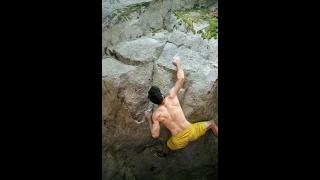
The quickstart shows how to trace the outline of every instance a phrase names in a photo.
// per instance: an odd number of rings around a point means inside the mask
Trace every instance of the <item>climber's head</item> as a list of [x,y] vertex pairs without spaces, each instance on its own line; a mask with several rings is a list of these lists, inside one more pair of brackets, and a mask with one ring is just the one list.
[[148,97],[152,102],[156,104],[160,104],[164,99],[165,98],[163,94],[161,92],[159,88],[160,87],[154,86],[152,86],[148,92]]

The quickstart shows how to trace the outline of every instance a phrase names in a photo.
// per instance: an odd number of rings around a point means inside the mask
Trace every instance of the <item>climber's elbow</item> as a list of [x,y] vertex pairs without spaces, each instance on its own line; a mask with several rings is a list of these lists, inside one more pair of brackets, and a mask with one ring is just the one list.
[[153,138],[158,138],[158,135],[152,135]]
[[158,138],[159,136],[159,131],[152,131],[152,137],[154,138]]
[[159,134],[157,133],[152,133],[152,137],[154,138],[158,138],[159,136]]

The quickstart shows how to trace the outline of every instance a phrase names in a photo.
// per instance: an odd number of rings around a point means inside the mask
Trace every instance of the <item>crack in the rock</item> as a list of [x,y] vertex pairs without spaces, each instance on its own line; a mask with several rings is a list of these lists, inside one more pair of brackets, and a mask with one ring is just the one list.
[[156,61],[158,60],[162,53],[165,47],[168,42],[169,38],[170,40],[171,34],[164,44],[160,53],[159,52],[159,56],[157,57],[151,56],[154,58],[153,61],[153,67],[151,79],[152,83],[152,86],[154,82],[153,79],[156,67]]
[[[153,62],[152,60],[153,66],[151,77],[150,80],[151,78],[151,85],[150,87],[154,85],[154,76],[156,68],[156,61],[158,60],[162,53],[164,49],[166,44],[167,44],[169,38],[168,38],[163,46],[161,51],[158,56],[159,57],[152,56],[153,58]],[[150,101],[149,100],[148,107],[148,109],[150,109],[149,107],[151,107],[153,103]],[[145,120],[144,118],[142,121]]]

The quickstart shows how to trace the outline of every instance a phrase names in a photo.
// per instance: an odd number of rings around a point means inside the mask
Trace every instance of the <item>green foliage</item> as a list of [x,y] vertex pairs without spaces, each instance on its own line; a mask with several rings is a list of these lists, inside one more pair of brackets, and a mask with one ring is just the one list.
[[[208,9],[204,8],[193,8],[195,9],[180,10],[174,11],[174,14],[180,19],[184,21],[187,25],[187,29],[192,31],[195,34],[201,34],[204,39],[206,39],[217,38],[218,20],[216,17],[217,17],[217,13],[211,12]],[[204,29],[206,30],[204,31],[198,31],[196,33],[193,27],[193,23],[200,23],[204,21],[206,22],[210,25]],[[201,14],[198,16],[190,16],[190,12],[191,13],[194,12]],[[195,5],[196,7],[199,5]]]
[[216,20],[212,20],[210,21],[209,22],[209,26],[205,28],[206,33],[201,35],[203,36],[202,37],[205,39],[211,39],[212,37],[216,39],[217,37],[218,21]]
[[153,29],[152,27],[152,36],[153,36],[157,33],[158,33],[160,29]]

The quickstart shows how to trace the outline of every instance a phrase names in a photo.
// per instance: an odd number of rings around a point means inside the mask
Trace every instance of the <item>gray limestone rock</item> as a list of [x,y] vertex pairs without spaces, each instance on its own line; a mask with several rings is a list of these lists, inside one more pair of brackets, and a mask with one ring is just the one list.
[[212,107],[213,106],[211,98],[212,98],[214,92],[210,91],[214,84],[218,76],[218,69],[215,67],[213,62],[206,60],[197,52],[184,47],[178,47],[171,43],[167,43],[162,53],[159,58],[156,62],[156,67],[155,72],[153,78],[153,85],[159,86],[163,93],[167,94],[174,85],[176,78],[176,68],[172,61],[173,57],[178,53],[181,60],[182,64],[185,74],[185,82],[183,88],[185,91],[180,96],[182,97],[181,104],[187,119],[191,122],[195,122],[200,121],[209,120],[213,118]]
[[183,43],[187,36],[187,34],[177,30],[175,30],[171,35],[168,41],[169,42],[174,44],[178,46],[184,45],[183,44]]
[[103,77],[104,81],[109,83],[114,86],[117,90],[117,98],[122,102],[123,102],[130,114],[133,119],[139,121],[143,119],[144,113],[143,109],[148,109],[148,102],[149,102],[147,98],[143,98],[140,96],[146,96],[152,81],[152,77],[153,63],[149,63],[144,65],[140,67],[129,65],[123,63],[111,58],[103,59]]
[[[161,150],[170,136],[170,131],[161,124],[159,138],[152,138],[149,125],[144,116],[144,112],[152,107],[152,103],[147,98],[148,89],[153,85],[159,86],[165,96],[175,83],[177,75],[176,67],[172,62],[174,56],[178,54],[181,60],[183,69],[185,73],[185,82],[178,96],[182,108],[188,121],[193,123],[213,119],[218,125],[218,43],[217,39],[203,40],[199,34],[194,34],[186,29],[185,24],[176,18],[172,11],[193,7],[197,4],[204,7],[217,8],[217,0],[148,0],[103,0],[102,59],[102,174],[102,180],[116,179],[135,180],[153,179],[158,180],[176,180],[185,179],[195,180],[218,179],[218,139],[214,137],[212,131],[207,131],[205,135],[190,143],[185,148],[170,152],[167,158],[161,159],[151,154],[152,150]],[[133,12],[127,18],[118,22],[112,18],[112,12],[139,2],[149,2],[151,3],[140,12]],[[202,28],[203,24],[196,24],[197,28]]]
[[167,16],[165,17],[164,22],[164,27],[170,31],[173,31],[175,26],[176,26],[177,22],[177,17],[173,14],[175,13],[169,12]]
[[[149,55],[143,53],[139,54],[131,53],[130,49],[140,48],[139,44],[137,40],[123,42],[115,48],[116,53],[123,58],[128,59],[120,61],[110,57],[102,60],[102,79],[103,87],[102,91],[103,119],[102,131],[103,139],[102,145],[103,151],[103,179],[114,177],[120,178],[129,177],[137,179],[143,179],[148,176],[152,179],[173,179],[187,177],[177,172],[191,172],[190,177],[198,177],[202,172],[200,167],[206,167],[213,172],[202,176],[205,178],[217,176],[217,140],[213,135],[211,131],[208,131],[205,136],[191,143],[183,149],[171,152],[167,159],[159,161],[156,157],[151,154],[152,150],[156,149],[160,150],[171,135],[166,128],[161,125],[161,130],[159,138],[155,139],[151,137],[148,123],[143,119],[144,111],[150,108],[150,101],[146,98],[147,92],[151,85],[158,85],[162,90],[165,94],[172,88],[176,78],[176,68],[172,63],[172,57],[178,53],[182,61],[184,72],[185,70],[186,81],[183,87],[186,91],[179,93],[179,99],[186,116],[190,122],[197,122],[216,118],[217,102],[217,69],[212,62],[204,59],[196,52],[183,46],[179,47],[171,43],[167,43],[161,53],[157,52],[157,47],[161,47],[159,41],[146,38],[144,40],[150,43],[148,47],[156,47],[148,49]],[[152,54],[158,55],[155,60],[150,60]],[[143,123],[138,124],[134,121],[140,121]],[[169,166],[171,170],[164,168]],[[106,168],[112,166],[114,168]]]
[[136,65],[148,63],[152,62],[159,57],[159,56],[162,51],[165,44],[165,43],[159,41],[154,39],[148,38],[140,38],[136,40],[126,41],[124,41],[120,43],[115,47],[114,51],[119,60],[128,64]]
[[[173,1],[169,0],[139,0],[103,0],[102,3],[102,25],[103,29],[102,48],[102,54],[111,54],[108,50],[119,42],[125,40],[134,39],[142,36],[149,32],[151,28],[157,29],[166,28],[171,31],[175,25],[180,31],[187,32],[185,24],[180,25],[176,25],[175,19],[176,19],[173,15],[172,11],[182,9],[192,8],[196,4],[206,7],[212,6],[217,1],[213,0],[177,0]],[[134,12],[127,14],[128,16],[119,21],[114,19],[116,16],[113,15],[114,12],[120,11],[127,7],[142,2],[148,2],[150,3],[147,7],[143,7],[141,12]]]

